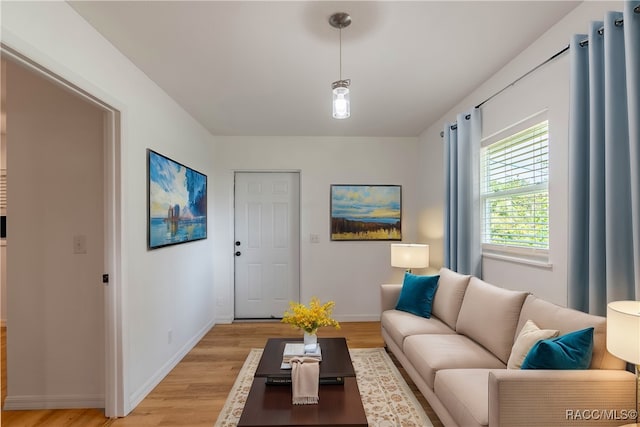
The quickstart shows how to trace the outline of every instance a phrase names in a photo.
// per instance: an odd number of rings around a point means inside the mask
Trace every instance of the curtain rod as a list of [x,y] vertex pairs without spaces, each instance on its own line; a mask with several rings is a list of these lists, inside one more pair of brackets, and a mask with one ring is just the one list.
[[[474,108],[479,108],[483,105],[502,93],[503,92],[517,83],[543,66],[547,64],[555,59],[569,50],[569,45],[566,45],[565,47],[544,61],[528,71],[498,91],[491,95],[483,101],[476,105]],[[455,123],[450,126],[451,131],[457,129],[457,123]],[[466,120],[470,120],[470,113],[464,116]],[[441,131],[439,136],[444,137],[444,131]]]
[[566,45],[565,47],[553,55],[543,62],[531,69],[521,76],[516,79],[512,82],[483,101],[474,107],[479,108],[483,105],[491,100],[500,94],[504,91],[517,83],[543,66],[547,64],[555,59],[569,50],[570,46]]
[[[624,22],[623,18],[614,21],[614,25],[618,27],[623,26]],[[579,42],[579,45],[582,47],[587,46],[589,42],[588,38],[585,39]],[[640,14],[640,4],[636,6],[635,6],[633,10],[635,14]],[[604,25],[597,30],[598,35],[603,35],[604,33]]]
[[[532,73],[555,59],[569,50],[571,46],[567,45],[565,47],[540,64],[525,73],[503,88],[493,94],[486,99],[474,107],[479,108],[483,105],[488,102],[501,93]],[[614,21],[615,26],[622,26],[624,22],[623,18]],[[640,14],[640,5],[638,5],[633,8],[635,14]],[[583,47],[588,44],[588,38],[578,43]],[[604,32],[604,26],[597,31],[601,36]],[[457,123],[455,123],[450,126],[451,130],[457,129]],[[470,119],[470,113],[465,116],[466,121]],[[440,136],[444,137],[444,132],[440,131]]]

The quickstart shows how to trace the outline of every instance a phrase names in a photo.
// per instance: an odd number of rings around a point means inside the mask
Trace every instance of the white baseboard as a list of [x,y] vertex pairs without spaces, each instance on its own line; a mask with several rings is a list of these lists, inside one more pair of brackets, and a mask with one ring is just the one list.
[[50,409],[65,409],[88,408],[104,408],[104,395],[71,395],[49,396],[36,395],[32,396],[12,396],[10,395],[6,397],[3,410],[27,410]]
[[215,320],[212,320],[204,327],[190,340],[182,347],[178,351],[174,356],[170,359],[138,390],[130,395],[130,409],[133,410],[169,373],[206,334],[215,324]]
[[234,320],[232,316],[225,316],[217,318],[216,319],[216,323],[219,324],[229,324],[233,323]]
[[[380,314],[375,314],[371,315],[349,315],[335,316],[335,319],[340,322],[376,322],[380,321]],[[231,324],[236,320],[231,317],[221,317],[216,319],[216,324]],[[253,319],[249,321],[257,322],[262,321],[259,319]],[[264,321],[273,321],[270,319],[264,319]]]
[[342,322],[367,322],[380,321],[380,314],[372,314],[368,315],[342,315],[338,316],[338,315],[334,316],[337,321]]

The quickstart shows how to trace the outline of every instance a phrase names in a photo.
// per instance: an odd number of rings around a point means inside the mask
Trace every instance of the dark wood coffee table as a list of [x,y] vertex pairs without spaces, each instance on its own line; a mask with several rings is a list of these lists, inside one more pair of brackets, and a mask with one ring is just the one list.
[[275,375],[281,378],[290,377],[290,371],[280,369],[285,342],[296,342],[302,339],[291,338],[285,339],[279,338],[268,340],[261,358],[238,425],[240,427],[295,426],[368,426],[349,352],[344,338],[319,338],[323,359],[320,365],[320,377],[326,379],[343,378],[344,384],[319,384],[319,403],[315,405],[292,405],[291,385],[266,385],[266,378]]

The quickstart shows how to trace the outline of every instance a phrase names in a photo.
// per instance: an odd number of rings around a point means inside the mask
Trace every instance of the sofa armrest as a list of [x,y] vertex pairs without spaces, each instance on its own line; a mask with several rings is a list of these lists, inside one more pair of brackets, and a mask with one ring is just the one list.
[[582,425],[615,426],[631,422],[635,403],[635,374],[622,370],[508,370],[501,371],[490,371],[489,376],[489,427],[574,426]]
[[381,284],[380,290],[381,294],[381,312],[388,310],[395,309],[402,288],[402,284]]

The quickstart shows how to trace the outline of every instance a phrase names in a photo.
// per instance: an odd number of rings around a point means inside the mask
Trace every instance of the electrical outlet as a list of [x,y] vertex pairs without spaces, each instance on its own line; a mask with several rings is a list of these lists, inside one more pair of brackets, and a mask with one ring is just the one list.
[[310,242],[313,243],[319,243],[319,235],[317,234],[310,234]]
[[76,254],[87,254],[86,237],[85,235],[76,235],[74,236],[73,237],[73,253]]

